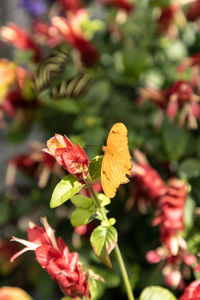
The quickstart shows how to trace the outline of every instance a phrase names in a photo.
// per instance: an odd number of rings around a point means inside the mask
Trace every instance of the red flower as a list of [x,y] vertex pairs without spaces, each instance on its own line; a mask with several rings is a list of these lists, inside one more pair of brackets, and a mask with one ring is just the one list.
[[33,34],[34,38],[37,42],[39,44],[47,46],[45,45],[47,45],[50,47],[54,47],[58,45],[63,42],[63,38],[56,28],[47,22],[39,20],[35,20],[33,21],[31,30]]
[[169,32],[172,27],[175,20],[175,15],[177,12],[179,8],[178,6],[174,5],[170,5],[165,7],[165,6],[161,8],[161,13],[157,21],[158,23],[159,28],[158,28],[161,33],[165,33]]
[[52,22],[54,26],[64,37],[71,46],[80,52],[81,58],[84,63],[88,66],[90,66],[94,64],[98,61],[99,55],[95,47],[85,36],[80,25],[81,20],[85,13],[85,10],[80,10],[73,16],[72,20],[69,21],[63,17],[57,17],[57,16],[53,18]]
[[17,169],[21,171],[27,175],[33,177],[37,177],[39,187],[45,187],[49,179],[50,175],[54,174],[58,174],[60,176],[64,176],[60,166],[56,162],[55,158],[48,153],[42,151],[43,145],[35,143],[33,143],[30,148],[30,153],[24,154],[20,154],[16,156],[9,160],[6,177],[6,184],[11,187],[14,183]]
[[0,106],[1,109],[5,112],[11,117],[15,117],[18,110],[24,110],[28,108],[29,107],[33,106],[33,105],[32,101],[27,101],[22,94],[22,91],[18,88],[17,88],[13,91],[9,92],[5,98],[3,103]]
[[188,67],[192,67],[196,66],[200,67],[200,53],[195,53],[195,54],[191,56],[184,59],[180,64],[177,69],[177,72],[180,73],[184,72]]
[[[152,168],[150,164],[148,162],[145,155],[137,149],[135,149],[134,152],[134,156],[137,162],[133,164],[133,170],[132,175],[134,179],[132,189],[133,187],[132,197],[133,202],[137,201],[138,208],[142,211],[146,211],[146,207],[148,203],[149,202],[154,205],[158,202],[159,198],[165,191],[165,184],[161,177],[156,170]],[[129,201],[131,200],[130,198]]]
[[180,109],[181,111],[181,115],[180,113],[179,121],[180,125],[184,125],[186,117],[188,120],[188,124],[190,128],[196,128],[197,124],[196,119],[199,118],[199,113],[200,107],[199,103],[198,103],[200,99],[199,96],[194,93],[194,91],[193,86],[189,83],[183,80],[182,80],[175,82],[166,92],[167,105],[166,110],[167,115],[172,118],[177,114]]
[[131,1],[127,0],[104,0],[103,3],[112,5],[119,9],[124,10],[127,14],[131,13],[134,9],[134,5]]
[[184,293],[179,299],[180,300],[200,300],[200,280],[196,280],[192,282],[186,289]]
[[48,149],[45,149],[45,151],[52,155],[56,159],[58,163],[64,167],[70,174],[75,175],[78,179],[83,180],[86,175],[87,177],[88,171],[89,161],[86,154],[79,144],[78,143],[76,148],[68,138],[58,134],[55,134],[55,137],[52,138],[47,141],[47,145]]
[[195,0],[197,1],[194,1],[190,4],[186,13],[186,16],[189,21],[194,21],[200,17],[200,0]]
[[62,290],[65,295],[75,299],[78,297],[89,297],[89,282],[88,277],[83,271],[81,267],[81,263],[79,261],[79,257],[78,253],[74,252],[70,253],[68,248],[64,242],[61,238],[56,239],[53,229],[49,225],[46,218],[42,218],[42,220],[44,227],[39,227],[32,223],[29,224],[28,235],[28,241],[20,239],[13,237],[12,240],[17,241],[21,243],[26,246],[24,249],[18,252],[11,258],[11,263],[17,257],[26,251],[31,250],[35,252],[37,262],[51,275],[52,279],[56,281]]
[[[200,108],[199,86],[199,75],[200,71],[194,68],[194,73],[191,79],[191,82],[180,80],[176,82],[166,90],[158,90],[151,87],[147,87],[139,90],[140,98],[139,96],[138,103],[140,104],[147,100],[149,100],[156,104],[160,109],[165,110],[167,115],[173,120],[176,115],[180,112],[179,116],[179,125],[183,126],[187,119],[188,126],[193,129],[197,127],[197,120],[200,116]],[[189,66],[194,64],[198,64],[199,57],[196,57],[194,61],[189,59],[181,65],[178,71],[182,71]]]
[[169,182],[165,188],[165,192],[160,196],[158,204],[159,207],[155,218],[153,221],[153,225],[160,225],[160,237],[162,245],[155,250],[149,251],[146,255],[147,260],[151,263],[157,263],[164,260],[164,266],[162,272],[164,276],[166,284],[174,288],[184,289],[184,284],[183,277],[181,273],[181,269],[183,262],[185,266],[193,266],[196,261],[196,257],[189,253],[185,240],[180,236],[180,232],[183,231],[184,227],[183,218],[185,201],[187,194],[187,189],[186,185],[177,178],[172,178]]
[[176,101],[181,105],[182,105],[186,102],[190,101],[191,98],[192,100],[193,93],[194,95],[193,90],[190,84],[187,82],[183,80],[181,80],[176,82],[168,89],[167,94],[167,98],[169,98],[169,99],[173,97],[175,99],[171,101]]
[[138,193],[142,196],[148,199],[153,203],[157,202],[158,199],[165,189],[165,185],[164,182],[156,170],[152,168],[149,164],[137,164],[143,171],[143,175],[142,172],[137,174],[133,174],[136,188],[138,187]]
[[76,13],[77,11],[83,7],[82,1],[80,0],[57,0],[62,6],[65,11],[68,12]]
[[159,209],[157,212],[157,217],[153,220],[153,225],[157,225],[160,224],[161,240],[170,250],[172,254],[176,255],[178,251],[178,233],[184,229],[183,217],[184,211],[185,200],[187,195],[186,185],[178,179],[174,178],[169,181],[165,194],[160,197],[159,204]]
[[25,30],[21,28],[17,25],[13,23],[9,23],[8,25],[1,28],[1,32],[0,32],[2,40],[5,42],[10,44],[21,50],[32,50],[34,54],[34,59],[37,61],[39,61],[41,57],[40,51],[38,47],[35,42],[34,42],[30,36]]

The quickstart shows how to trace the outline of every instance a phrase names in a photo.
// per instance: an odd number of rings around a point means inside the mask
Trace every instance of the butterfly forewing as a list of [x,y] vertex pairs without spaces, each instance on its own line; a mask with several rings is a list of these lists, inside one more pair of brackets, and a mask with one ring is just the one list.
[[128,148],[128,144],[127,131],[126,126],[122,123],[116,123],[111,129],[107,141],[107,147],[103,158],[101,174],[101,181],[103,190],[106,195],[110,198],[114,197],[116,193],[116,190],[120,184],[125,183],[129,181],[126,175],[130,175],[131,161],[131,157]]

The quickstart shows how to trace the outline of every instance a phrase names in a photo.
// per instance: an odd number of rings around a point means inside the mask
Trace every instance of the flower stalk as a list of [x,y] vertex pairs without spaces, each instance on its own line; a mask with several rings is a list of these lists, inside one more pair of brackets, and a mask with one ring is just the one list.
[[[129,300],[135,300],[131,287],[127,272],[120,249],[119,248],[118,244],[116,244],[115,249],[115,251],[117,259],[121,272],[123,280],[125,285],[127,296]],[[91,192],[92,196],[94,200],[98,210],[102,217],[102,219],[105,223],[109,224],[109,221],[106,214],[101,206],[101,204],[94,191],[91,185],[86,179],[86,184],[88,188]]]

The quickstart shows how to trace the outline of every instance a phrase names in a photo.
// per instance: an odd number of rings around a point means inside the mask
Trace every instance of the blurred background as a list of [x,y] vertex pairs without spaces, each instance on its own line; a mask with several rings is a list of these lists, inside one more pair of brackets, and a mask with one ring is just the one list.
[[[128,127],[129,148],[133,158],[132,175],[128,184],[121,187],[109,207],[109,215],[117,219],[116,227],[119,234],[119,244],[129,272],[131,284],[137,298],[145,286],[160,285],[171,289],[177,297],[182,293],[186,285],[199,276],[199,272],[193,272],[198,260],[195,256],[200,248],[199,222],[200,184],[200,135],[199,130],[200,106],[200,48],[200,0],[194,0],[148,0],[100,0],[96,1],[64,0],[9,0],[0,2],[0,270],[0,286],[18,286],[30,294],[35,300],[48,299],[56,300],[63,298],[59,288],[35,260],[33,253],[26,253],[11,264],[9,258],[21,248],[18,244],[10,241],[12,235],[26,239],[29,220],[39,225],[41,216],[46,216],[50,224],[56,231],[56,235],[62,237],[71,251],[77,251],[85,264],[105,279],[105,283],[98,282],[92,293],[92,299],[125,299],[125,293],[115,256],[111,255],[114,268],[108,269],[100,263],[91,250],[89,236],[96,223],[74,229],[70,223],[70,217],[74,207],[68,203],[51,210],[49,206],[52,193],[56,185],[66,174],[51,156],[42,151],[48,139],[56,133],[67,135],[74,144],[80,143],[90,159],[102,153],[101,148],[106,142],[106,138],[112,125],[117,122],[123,122]],[[175,251],[170,242],[173,236],[175,243]]]

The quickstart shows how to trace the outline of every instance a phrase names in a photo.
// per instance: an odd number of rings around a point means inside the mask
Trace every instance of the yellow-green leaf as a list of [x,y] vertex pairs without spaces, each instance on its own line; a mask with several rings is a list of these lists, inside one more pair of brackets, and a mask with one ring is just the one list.
[[54,190],[51,198],[50,207],[53,208],[57,207],[61,205],[69,199],[80,191],[84,186],[84,185],[79,182],[74,175],[67,175],[57,184]]
[[93,232],[90,238],[90,241],[93,248],[95,254],[106,266],[111,267],[112,267],[112,265],[109,256],[110,253],[114,248],[117,242],[117,233],[116,229],[112,226],[105,226],[99,225]]
[[176,300],[176,298],[170,291],[165,288],[164,288],[157,286],[151,286],[146,288],[145,288],[140,296],[139,300],[156,300],[160,299],[165,300]]

